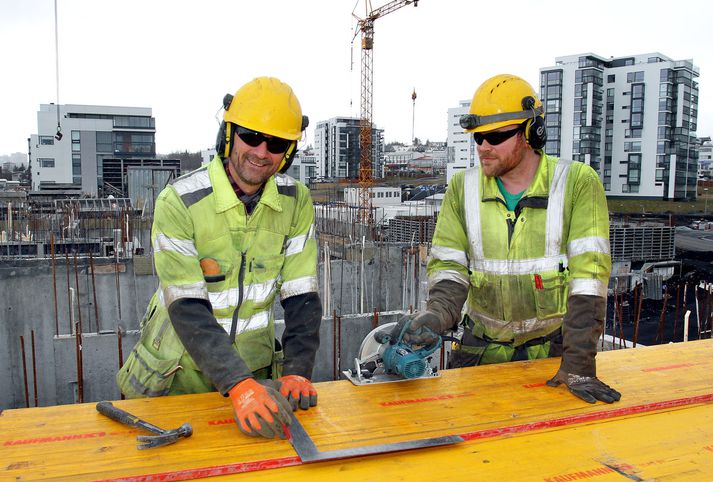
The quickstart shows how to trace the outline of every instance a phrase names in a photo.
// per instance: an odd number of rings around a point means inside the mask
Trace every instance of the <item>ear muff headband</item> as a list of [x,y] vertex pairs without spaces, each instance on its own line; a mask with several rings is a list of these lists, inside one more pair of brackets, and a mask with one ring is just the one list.
[[538,116],[544,112],[543,107],[541,106],[537,108],[519,111],[496,114],[485,116],[480,116],[473,114],[467,114],[460,117],[460,124],[463,129],[469,130],[474,129],[480,126],[493,123],[511,120],[526,120]]

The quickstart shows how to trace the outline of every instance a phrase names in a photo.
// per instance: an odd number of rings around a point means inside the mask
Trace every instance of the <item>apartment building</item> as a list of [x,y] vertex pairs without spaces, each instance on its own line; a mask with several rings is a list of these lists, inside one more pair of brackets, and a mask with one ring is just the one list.
[[447,161],[446,168],[447,182],[449,182],[453,175],[457,172],[474,166],[477,161],[477,153],[472,135],[464,131],[460,125],[459,121],[461,116],[467,114],[471,103],[470,100],[464,100],[459,102],[459,107],[449,108],[447,114],[448,125],[447,132]]
[[698,85],[699,69],[689,60],[674,60],[659,53],[653,53],[613,58],[588,53],[555,58],[555,66],[540,68],[540,92],[545,108],[548,137],[545,149],[547,153],[588,163],[600,174],[608,197],[633,197],[672,200],[695,199],[699,143],[696,136],[698,103]]
[[[359,175],[360,155],[361,151],[359,143],[360,123],[360,118],[335,117],[328,120],[318,122],[315,128],[314,139],[314,154],[317,167],[317,176],[321,178],[331,178],[342,179],[347,178],[356,179]],[[383,129],[372,128],[372,177],[377,178],[383,177],[384,139]]]
[[29,139],[29,158],[32,170],[32,190],[61,186],[65,189],[93,195],[102,194],[104,186],[104,163],[112,160],[130,164],[132,160],[155,158],[155,122],[151,108],[81,105],[68,105],[42,104],[37,114],[37,134],[32,134]]

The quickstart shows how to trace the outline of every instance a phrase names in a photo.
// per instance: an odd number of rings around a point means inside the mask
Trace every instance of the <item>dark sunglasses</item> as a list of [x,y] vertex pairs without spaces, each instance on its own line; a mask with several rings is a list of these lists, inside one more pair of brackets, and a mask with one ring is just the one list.
[[285,153],[292,143],[293,141],[277,137],[267,137],[263,134],[259,132],[239,126],[237,126],[237,135],[243,142],[252,147],[257,147],[264,142],[265,142],[268,151],[273,154],[281,154]]
[[512,137],[518,133],[522,130],[522,124],[515,129],[504,131],[498,131],[486,133],[475,132],[473,135],[475,141],[478,145],[482,145],[485,140],[491,145],[498,145],[504,142]]

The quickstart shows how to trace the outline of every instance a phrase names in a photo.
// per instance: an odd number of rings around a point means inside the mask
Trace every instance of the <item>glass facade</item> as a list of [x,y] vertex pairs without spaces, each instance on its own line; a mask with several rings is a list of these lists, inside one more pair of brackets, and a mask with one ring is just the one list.
[[540,96],[543,103],[545,114],[545,120],[547,132],[547,140],[544,149],[548,154],[559,156],[560,152],[562,104],[563,86],[563,74],[562,70],[552,70],[541,73],[540,81]]
[[606,192],[611,195],[630,194],[676,200],[695,200],[698,168],[697,118],[698,104],[698,69],[689,61],[674,61],[665,57],[646,55],[614,59],[586,55],[557,58],[557,67],[540,70],[540,92],[545,105],[548,136],[546,152],[588,163],[599,173]]

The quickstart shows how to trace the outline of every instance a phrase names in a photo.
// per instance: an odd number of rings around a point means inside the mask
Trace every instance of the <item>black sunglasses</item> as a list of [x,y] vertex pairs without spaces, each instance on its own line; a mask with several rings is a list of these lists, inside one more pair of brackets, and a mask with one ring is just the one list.
[[504,131],[498,131],[486,133],[475,132],[473,135],[475,141],[478,145],[482,145],[485,140],[491,145],[498,145],[504,142],[518,133],[523,129],[522,124],[515,129]]
[[277,137],[267,137],[263,134],[259,132],[239,126],[237,126],[237,135],[243,142],[252,147],[257,147],[264,142],[265,142],[268,151],[273,154],[281,154],[285,153],[293,141]]

